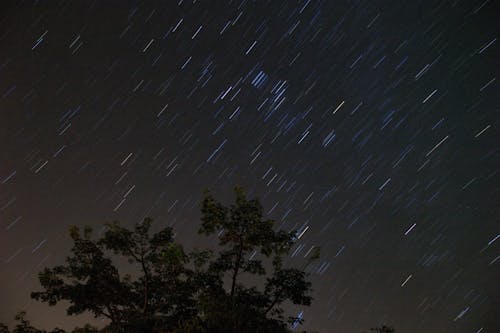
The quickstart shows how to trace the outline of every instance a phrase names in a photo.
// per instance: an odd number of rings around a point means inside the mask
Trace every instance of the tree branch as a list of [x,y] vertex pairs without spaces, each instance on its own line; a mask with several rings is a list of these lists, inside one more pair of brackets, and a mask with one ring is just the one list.
[[243,240],[241,235],[239,235],[239,247],[236,261],[232,278],[231,293],[231,297],[233,297],[235,291],[236,281],[241,262],[243,250]]
[[148,287],[150,278],[148,270],[144,262],[144,250],[141,244],[141,252],[140,257],[134,253],[134,252],[130,247],[126,247],[131,257],[136,260],[136,262],[140,263],[142,269],[144,273],[144,298],[142,310],[144,314],[146,312],[147,308],[149,293],[149,289]]
[[146,313],[148,302],[148,294],[149,292],[148,287],[150,276],[149,278],[149,273],[145,264],[142,250],[141,249],[141,254],[140,261],[144,274],[144,298],[143,309],[143,313]]
[[280,298],[282,293],[282,289],[280,289],[280,290],[273,301],[269,306],[264,313],[265,314],[267,314],[278,302],[279,298]]
[[116,323],[118,322],[115,315],[112,310],[110,305],[108,304],[105,305],[105,306],[109,313],[109,315],[106,315],[103,310],[102,312],[103,314],[110,319],[112,323]]

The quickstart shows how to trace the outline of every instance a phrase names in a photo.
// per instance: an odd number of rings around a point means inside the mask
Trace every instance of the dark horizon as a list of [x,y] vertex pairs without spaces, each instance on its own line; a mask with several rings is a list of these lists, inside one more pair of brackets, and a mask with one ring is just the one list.
[[0,322],[12,323],[14,314],[23,308],[36,326],[66,328],[89,321],[89,317],[68,318],[61,307],[51,308],[28,299],[31,291],[39,289],[37,274],[41,268],[61,263],[69,250],[68,227],[118,220],[129,226],[149,215],[159,225],[171,225],[183,244],[195,246],[200,215],[199,202],[206,187],[227,204],[231,199],[235,183],[261,199],[266,214],[285,230],[299,229],[302,234],[289,262],[293,264],[313,246],[322,247],[321,258],[312,274],[314,300],[311,307],[293,308],[294,312],[303,311],[305,329],[322,332],[361,332],[379,324],[392,324],[398,332],[493,332],[500,327],[496,314],[499,296],[498,283],[498,130],[494,119],[498,106],[498,32],[493,2],[385,1],[216,1],[182,1],[176,2],[16,2],[0,4],[0,228],[0,296]]

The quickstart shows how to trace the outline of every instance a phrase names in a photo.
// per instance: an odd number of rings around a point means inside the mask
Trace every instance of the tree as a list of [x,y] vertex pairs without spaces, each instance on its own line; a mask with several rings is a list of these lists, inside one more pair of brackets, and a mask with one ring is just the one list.
[[[107,317],[110,321],[110,328],[119,328],[123,330],[136,330],[151,331],[158,325],[173,325],[185,315],[192,316],[194,306],[191,295],[189,271],[184,268],[187,258],[180,245],[173,242],[172,230],[166,228],[150,237],[149,232],[152,220],[147,218],[141,223],[137,224],[133,230],[129,230],[116,223],[107,224],[104,236],[96,241],[92,239],[92,230],[87,227],[82,232],[76,227],[71,227],[70,234],[74,244],[70,255],[66,260],[66,265],[61,265],[50,269],[46,267],[38,276],[44,291],[31,293],[32,298],[53,305],[64,299],[71,304],[67,309],[67,315],[80,314],[88,310],[97,318]],[[112,259],[117,256],[125,257],[132,266],[130,274],[121,276]],[[108,255],[111,251],[115,257]]]
[[[258,199],[248,199],[242,189],[237,186],[235,203],[227,207],[220,203],[207,190],[201,203],[202,223],[198,233],[218,236],[219,251],[207,250],[195,250],[188,252],[174,240],[172,229],[166,227],[155,233],[151,231],[152,220],[147,218],[132,229],[128,229],[115,222],[106,225],[103,235],[95,240],[90,227],[81,230],[75,226],[70,229],[73,246],[65,264],[43,269],[38,278],[44,290],[32,293],[32,298],[53,305],[63,301],[68,301],[67,314],[74,315],[89,311],[97,318],[108,318],[109,324],[104,330],[108,332],[239,332],[288,332],[287,324],[301,322],[301,318],[291,317],[285,318],[283,307],[285,302],[302,305],[310,305],[312,299],[310,295],[311,285],[303,269],[285,267],[284,258],[289,252],[296,238],[296,232],[274,231],[274,220],[263,219],[262,207]],[[121,257],[129,263],[128,274],[121,273],[116,263]],[[77,332],[93,332],[89,326]],[[314,251],[311,261],[318,257],[319,251]]]
[[[236,188],[236,202],[228,208],[217,202],[208,191],[202,202],[202,225],[199,232],[207,235],[220,234],[219,239],[220,252],[209,264],[208,271],[211,276],[216,275],[215,283],[202,293],[201,311],[209,330],[219,332],[247,332],[264,331],[275,332],[284,331],[286,326],[281,305],[287,300],[295,304],[309,305],[312,299],[308,294],[311,288],[310,282],[306,281],[306,274],[300,269],[283,267],[283,256],[288,254],[295,237],[295,232],[273,231],[274,220],[263,220],[262,206],[257,199],[248,200],[242,188]],[[244,275],[265,276],[264,287],[261,292],[255,286],[245,287],[239,278]],[[267,271],[262,259],[252,259],[258,253],[263,258],[270,259],[273,273],[268,276]],[[228,276],[228,288],[224,288],[223,280]],[[299,318],[289,317],[288,324]]]

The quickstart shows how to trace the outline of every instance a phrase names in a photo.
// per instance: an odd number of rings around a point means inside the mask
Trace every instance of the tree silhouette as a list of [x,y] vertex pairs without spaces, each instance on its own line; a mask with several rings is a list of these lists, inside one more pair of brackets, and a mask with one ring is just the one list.
[[[64,265],[44,269],[38,276],[43,290],[31,294],[31,298],[54,305],[62,301],[70,303],[66,310],[68,315],[77,315],[89,311],[97,318],[108,318],[109,324],[100,332],[223,332],[289,332],[287,325],[303,322],[301,318],[285,317],[283,306],[285,302],[301,305],[310,305],[312,299],[310,295],[311,285],[303,269],[285,267],[284,260],[295,240],[296,232],[275,231],[273,220],[263,218],[262,206],[257,199],[248,199],[242,189],[237,186],[235,190],[236,200],[229,206],[225,206],[216,200],[209,191],[205,192],[201,205],[202,221],[199,233],[209,236],[217,234],[219,249],[215,251],[211,249],[187,251],[174,240],[172,229],[167,226],[154,234],[151,229],[152,220],[147,218],[132,229],[125,228],[117,222],[106,224],[104,233],[96,240],[92,235],[92,230],[89,226],[81,230],[74,226],[69,231],[74,244]],[[97,329],[87,326],[73,332],[97,332]],[[124,265],[117,266],[124,258],[128,264],[127,274],[123,274]],[[310,256],[309,261],[318,258],[319,248]],[[40,332],[27,330],[18,332]],[[26,322],[26,327],[32,327]]]

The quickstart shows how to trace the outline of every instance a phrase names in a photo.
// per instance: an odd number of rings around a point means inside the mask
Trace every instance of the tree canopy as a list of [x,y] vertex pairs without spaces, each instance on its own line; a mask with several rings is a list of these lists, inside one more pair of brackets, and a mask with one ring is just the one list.
[[[288,326],[303,322],[301,318],[286,315],[283,306],[286,302],[306,306],[311,304],[311,284],[303,269],[287,267],[284,262],[296,238],[296,232],[275,231],[274,220],[263,218],[263,209],[258,199],[248,199],[243,190],[237,186],[235,190],[236,199],[233,204],[226,206],[216,200],[210,192],[205,192],[201,205],[201,221],[199,234],[218,237],[218,249],[195,249],[188,251],[174,239],[173,230],[167,226],[153,233],[153,219],[146,218],[131,229],[125,227],[116,222],[106,224],[104,232],[96,238],[90,227],[69,229],[73,245],[64,264],[42,270],[39,274],[39,281],[43,290],[31,293],[32,298],[52,306],[64,301],[68,316],[90,312],[97,318],[106,318],[110,324],[99,330],[90,326],[76,329],[72,332],[169,332],[202,333],[289,332]],[[12,332],[43,332],[30,326],[22,312],[18,318],[19,325]],[[308,260],[313,260],[319,256],[319,249],[315,249]],[[8,327],[2,326],[0,332],[8,332]],[[128,263],[125,268],[120,262]]]

